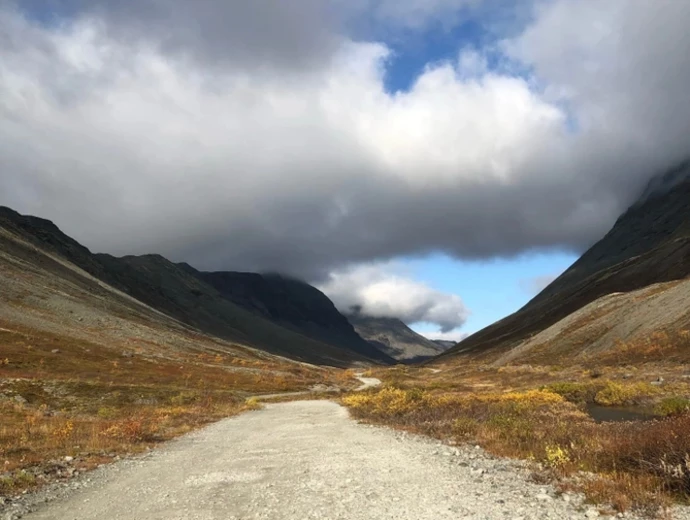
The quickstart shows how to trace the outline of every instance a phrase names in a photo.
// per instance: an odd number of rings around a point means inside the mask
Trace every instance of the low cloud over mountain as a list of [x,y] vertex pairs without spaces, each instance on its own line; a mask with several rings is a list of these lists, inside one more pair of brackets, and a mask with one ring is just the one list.
[[412,279],[399,272],[395,265],[359,266],[330,273],[329,280],[319,287],[330,297],[341,312],[349,313],[356,309],[366,316],[398,318],[406,323],[426,322],[436,324],[442,332],[446,333],[462,325],[468,317],[468,311],[460,298],[456,295],[444,293]]

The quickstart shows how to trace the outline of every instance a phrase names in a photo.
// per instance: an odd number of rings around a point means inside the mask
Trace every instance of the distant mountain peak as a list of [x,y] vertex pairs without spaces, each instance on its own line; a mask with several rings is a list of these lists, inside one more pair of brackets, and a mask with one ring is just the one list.
[[414,331],[398,318],[386,317],[373,317],[364,315],[359,311],[355,314],[346,315],[358,334],[390,356],[400,361],[408,362],[433,357],[446,350],[447,346],[432,341]]

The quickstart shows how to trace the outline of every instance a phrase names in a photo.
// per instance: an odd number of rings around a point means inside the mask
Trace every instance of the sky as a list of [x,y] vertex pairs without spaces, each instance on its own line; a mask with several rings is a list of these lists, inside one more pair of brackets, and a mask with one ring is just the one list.
[[0,0],[0,204],[51,220],[90,249],[115,254],[159,253],[205,270],[275,271],[305,279],[325,291],[344,312],[356,304],[369,314],[398,317],[430,337],[459,339],[518,309],[609,230],[618,216],[638,197],[649,180],[687,157],[690,137],[690,106],[685,98],[690,78],[690,3],[677,1],[581,0],[265,0],[257,3],[240,0]]

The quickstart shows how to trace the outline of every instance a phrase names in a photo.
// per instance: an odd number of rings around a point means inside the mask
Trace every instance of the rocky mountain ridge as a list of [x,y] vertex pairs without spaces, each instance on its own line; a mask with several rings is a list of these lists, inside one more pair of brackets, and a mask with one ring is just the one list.
[[348,319],[352,324],[359,335],[396,360],[407,363],[418,362],[435,356],[443,352],[446,348],[434,342],[415,332],[399,319],[395,318],[365,316],[358,312],[347,314]]
[[255,314],[263,317],[281,326],[326,343],[351,350],[369,358],[379,360],[387,363],[392,361],[390,355],[361,338],[346,317],[341,314],[330,299],[316,288],[304,282],[276,274],[266,274],[235,272],[197,272],[196,276],[217,290],[225,298],[239,306]]
[[[27,281],[22,290],[23,295],[19,301],[5,302],[4,309],[9,313],[11,305],[32,306],[32,275],[49,275],[62,283],[67,288],[60,291],[64,298],[84,298],[83,291],[105,302],[111,307],[117,305],[119,313],[144,313],[164,322],[279,355],[314,363],[337,365],[372,362],[389,363],[394,361],[363,341],[334,344],[307,334],[305,330],[286,327],[248,310],[226,298],[215,288],[207,283],[189,266],[175,264],[159,255],[129,256],[118,258],[104,254],[94,254],[64,233],[50,221],[32,216],[24,216],[8,208],[0,207],[0,264],[7,275],[4,281],[8,284],[20,277]],[[15,288],[7,286],[4,294],[16,293]],[[72,294],[71,288],[79,286],[79,296]],[[347,321],[341,315],[337,314],[338,319]]]

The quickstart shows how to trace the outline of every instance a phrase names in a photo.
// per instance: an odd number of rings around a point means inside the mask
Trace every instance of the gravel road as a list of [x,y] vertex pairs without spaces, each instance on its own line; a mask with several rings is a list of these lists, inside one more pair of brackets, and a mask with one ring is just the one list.
[[597,517],[598,513],[582,503],[578,496],[557,497],[551,489],[528,481],[529,470],[520,463],[490,457],[476,447],[449,447],[429,439],[354,422],[343,407],[328,401],[301,401],[267,405],[263,410],[241,414],[179,439],[146,455],[99,468],[23,517],[32,520],[154,520],[347,519],[351,520],[410,519],[560,519]]
[[372,378],[364,377],[360,374],[357,374],[356,378],[362,383],[355,391],[361,391],[381,385],[381,380],[377,378]]

